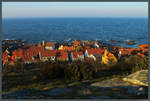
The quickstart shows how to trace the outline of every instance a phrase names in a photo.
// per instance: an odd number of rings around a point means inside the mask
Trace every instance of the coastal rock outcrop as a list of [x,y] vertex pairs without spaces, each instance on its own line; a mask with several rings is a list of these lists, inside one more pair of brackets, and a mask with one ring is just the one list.
[[128,40],[124,42],[128,45],[135,45],[136,44],[135,40]]
[[148,86],[148,70],[143,70],[136,72],[124,78],[123,77],[123,81],[126,81],[136,85],[143,86]]

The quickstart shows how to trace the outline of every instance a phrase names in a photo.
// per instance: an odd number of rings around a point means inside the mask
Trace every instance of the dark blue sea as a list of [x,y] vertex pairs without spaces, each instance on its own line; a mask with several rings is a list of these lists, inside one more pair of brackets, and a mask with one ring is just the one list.
[[8,18],[2,20],[2,39],[13,39],[26,40],[29,42],[38,43],[42,41],[42,40],[49,41],[68,41],[76,39],[81,40],[94,40],[96,39],[105,41],[110,40],[118,40],[122,41],[131,40],[135,40],[137,44],[136,45],[144,43],[148,43],[148,19],[146,18]]

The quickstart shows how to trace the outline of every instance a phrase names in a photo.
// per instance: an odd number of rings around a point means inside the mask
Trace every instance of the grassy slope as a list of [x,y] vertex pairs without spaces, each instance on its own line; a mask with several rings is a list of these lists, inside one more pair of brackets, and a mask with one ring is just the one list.
[[7,76],[3,77],[2,87],[3,89],[3,94],[4,94],[18,90],[20,90],[24,88],[40,90],[46,90],[57,87],[68,87],[81,84],[84,83],[91,83],[104,80],[109,79],[115,77],[121,77],[121,75],[113,75],[102,77],[97,78],[90,80],[86,80],[79,82],[80,81],[72,82],[66,81],[65,79],[61,79],[45,80],[41,80],[41,78],[39,74],[40,74],[40,68],[32,67],[29,68],[31,69],[26,69],[23,75],[23,73],[16,73],[18,74],[12,73],[8,73]]

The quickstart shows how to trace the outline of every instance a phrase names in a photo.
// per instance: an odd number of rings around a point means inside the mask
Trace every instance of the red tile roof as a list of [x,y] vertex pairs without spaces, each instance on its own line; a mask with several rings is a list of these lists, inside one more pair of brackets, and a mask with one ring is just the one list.
[[24,52],[23,55],[22,60],[25,62],[32,62],[33,60],[32,61],[32,57],[28,52]]
[[134,50],[132,49],[119,49],[120,52],[121,50],[121,54],[124,55],[131,55],[131,52]]
[[77,58],[82,55],[84,55],[83,52],[72,52],[72,54],[73,58]]
[[41,57],[51,57],[56,55],[56,51],[54,50],[43,50],[45,51],[41,51],[40,54]]
[[2,52],[2,61],[4,65],[6,62],[8,62],[9,56],[7,52]]
[[63,50],[70,51],[74,51],[75,49],[75,47],[71,47],[65,46],[61,49]]
[[142,49],[143,52],[146,52],[147,51],[148,53],[149,49]]
[[21,49],[17,50],[14,50],[12,53],[12,55],[18,57],[22,57],[23,55],[23,50]]
[[31,56],[36,56],[38,54],[40,54],[38,53],[44,51],[44,48],[43,47],[33,46],[35,47],[30,47],[30,48],[26,50],[27,54]]
[[2,52],[2,57],[8,57],[8,53],[6,52]]
[[42,47],[35,46],[31,46],[30,48],[26,50],[23,54],[23,61],[24,61],[28,62],[26,61],[30,62],[33,61],[32,58],[34,56],[36,56],[40,53],[38,52],[43,52],[44,50],[44,48]]
[[88,55],[95,55],[102,54],[104,51],[104,49],[98,48],[96,49],[87,49]]
[[41,55],[41,57],[47,57],[56,56],[58,60],[59,59],[68,59],[68,53],[62,50],[45,50],[40,53]]
[[60,60],[65,60],[63,59],[67,60],[66,59],[68,60],[69,56],[68,58],[68,53],[63,51],[57,51],[57,54],[61,54],[57,56],[57,59]]
[[140,53],[137,53],[138,56],[145,57],[145,55]]
[[144,48],[148,48],[148,44],[142,44],[138,46],[139,48],[143,49]]
[[16,62],[17,57],[14,55],[12,55],[11,57],[11,61],[12,60]]
[[80,42],[76,40],[74,42],[75,47],[76,46],[80,45]]
[[55,44],[51,42],[47,42],[46,41],[45,46],[50,47],[51,47]]

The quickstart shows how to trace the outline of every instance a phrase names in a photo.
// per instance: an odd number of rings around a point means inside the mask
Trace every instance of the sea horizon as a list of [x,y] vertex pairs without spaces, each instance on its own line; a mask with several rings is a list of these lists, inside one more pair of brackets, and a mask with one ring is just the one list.
[[71,18],[63,17],[50,17],[52,18],[47,17],[43,18],[44,17],[38,17],[36,18],[15,18],[3,19],[2,22],[2,30],[3,34],[2,35],[2,39],[8,39],[25,40],[32,43],[38,43],[42,41],[42,40],[49,41],[56,41],[54,42],[65,40],[75,40],[73,39],[82,40],[95,40],[95,39],[107,41],[108,40],[119,40],[117,41],[135,40],[137,44],[137,45],[145,43],[148,43],[148,19],[146,18],[138,18],[112,17],[107,18],[105,17],[77,17],[69,17]]
[[113,17],[107,16],[99,16],[101,17],[93,16],[68,16],[62,17],[58,16],[52,17],[47,17],[44,16],[40,17],[4,17],[6,18],[2,17],[2,20],[9,19],[37,19],[41,18],[39,19],[44,18],[111,18],[109,19],[114,18],[114,19],[117,18],[127,18],[131,19],[129,18],[134,19],[148,19],[148,16],[144,17],[146,16],[142,16],[138,17],[136,16],[130,17],[132,16],[125,16],[127,17],[123,16],[111,16]]

